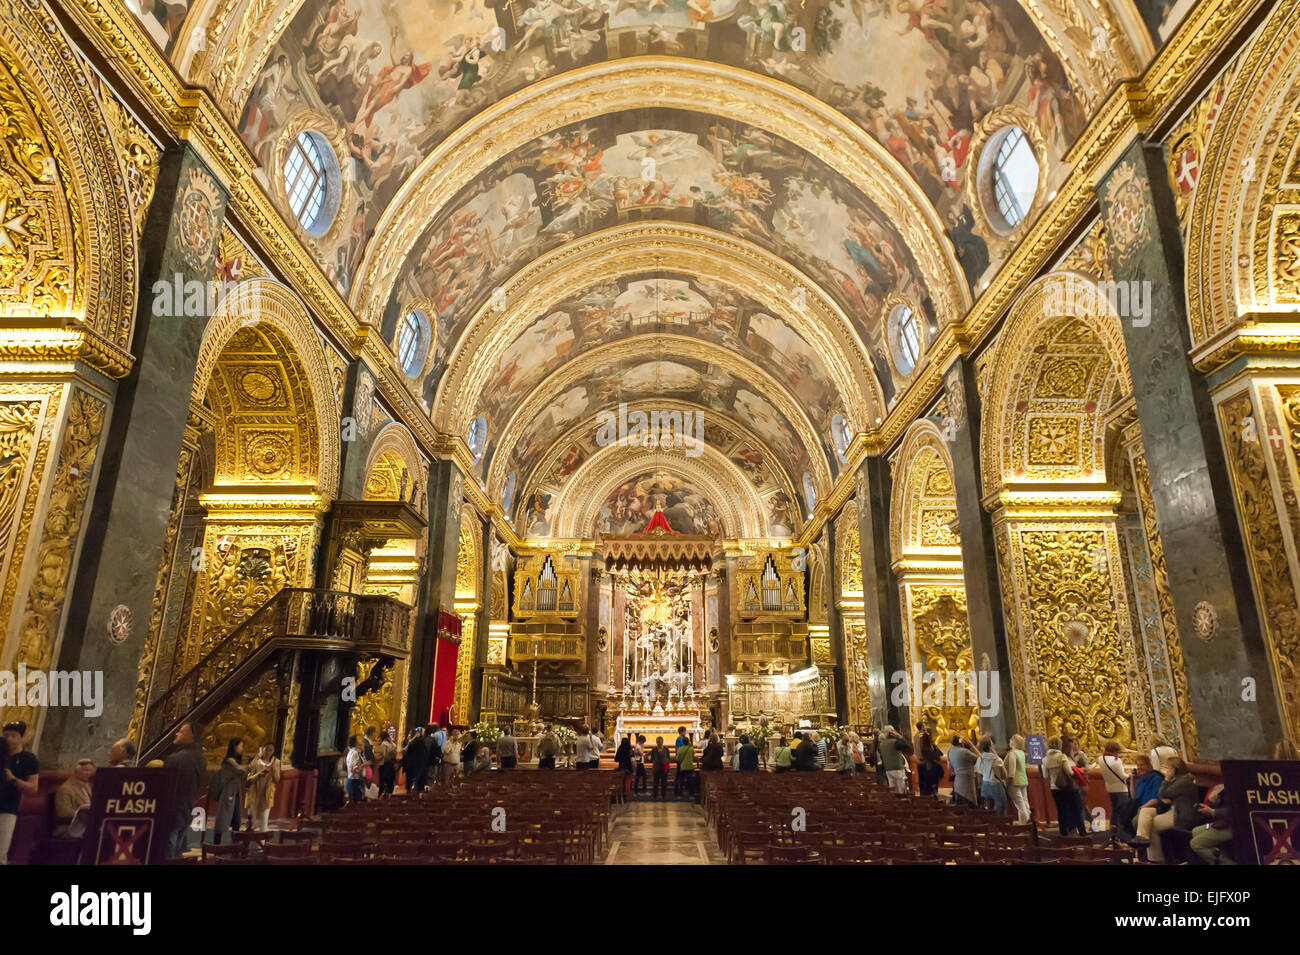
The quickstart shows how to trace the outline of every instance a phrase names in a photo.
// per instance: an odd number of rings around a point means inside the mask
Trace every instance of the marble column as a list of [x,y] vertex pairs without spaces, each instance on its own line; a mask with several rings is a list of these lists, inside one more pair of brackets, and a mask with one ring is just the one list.
[[[1184,294],[1184,263],[1181,232],[1161,146],[1138,140],[1125,152],[1097,186],[1103,218],[1107,227],[1107,248],[1130,368],[1155,513],[1182,646],[1190,708],[1200,738],[1193,755],[1211,759],[1267,756],[1282,732],[1277,693],[1267,645],[1252,591],[1247,558],[1234,512],[1230,478],[1208,388],[1189,360],[1190,338]],[[1253,680],[1255,699],[1244,699],[1243,683]]]
[[59,669],[103,672],[103,713],[96,719],[86,718],[81,709],[53,708],[42,739],[42,759],[51,765],[69,764],[85,754],[102,755],[131,722],[141,659],[154,613],[154,597],[164,553],[178,462],[185,433],[198,354],[208,315],[185,314],[189,296],[155,294],[155,284],[197,281],[205,284],[213,280],[227,195],[193,150],[184,145],[163,155],[140,249],[141,281],[132,348],[135,365],[118,387],[77,572],[71,587],[66,632],[58,658]]
[[997,564],[995,540],[991,517],[982,504],[983,490],[980,485],[980,427],[981,415],[974,362],[961,355],[945,373],[945,390],[950,416],[944,427],[952,460],[967,611],[971,635],[972,658],[977,671],[987,668],[998,674],[996,707],[981,699],[984,708],[996,710],[980,720],[982,733],[992,734],[999,745],[1005,746],[1010,736],[1018,730],[1014,695]]
[[[416,619],[410,661],[406,717],[406,725],[410,727],[428,722],[432,693],[432,669],[437,630],[437,613],[440,608],[453,613],[456,593],[457,559],[464,478],[454,461],[448,459],[433,461],[429,468],[427,494],[429,517],[426,557],[415,609]],[[460,714],[458,718],[462,720],[469,714]]]
[[871,722],[878,728],[891,723],[904,732],[907,728],[899,726],[901,710],[893,703],[894,689],[904,678],[905,661],[897,582],[890,565],[889,542],[889,506],[891,483],[886,460],[882,457],[869,457],[863,463],[857,475],[857,499],[863,581],[863,604],[871,703]]
[[833,683],[837,717],[840,724],[847,724],[849,720],[849,699],[847,676],[849,662],[845,649],[841,614],[837,611],[838,583],[836,571],[838,556],[838,525],[841,518],[837,517],[826,522],[822,537],[826,542],[826,559],[823,571],[827,616],[828,636],[830,656],[834,664]]

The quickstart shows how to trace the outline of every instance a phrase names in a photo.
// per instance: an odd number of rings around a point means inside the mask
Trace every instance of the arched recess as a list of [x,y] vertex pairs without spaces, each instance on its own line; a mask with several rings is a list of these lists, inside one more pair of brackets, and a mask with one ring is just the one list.
[[[349,299],[360,319],[377,326],[403,264],[424,228],[473,178],[530,141],[569,124],[651,104],[661,108],[703,112],[751,124],[811,152],[836,169],[901,230],[907,247],[914,255],[941,323],[955,321],[970,305],[970,293],[942,222],[928,199],[897,160],[869,134],[825,103],[787,84],[733,66],[659,56],[639,56],[573,69],[532,84],[471,117],[429,153],[403,184],[377,224]],[[552,109],[555,102],[565,102],[565,111]]]
[[[976,701],[974,672],[981,661],[974,661],[966,601],[951,458],[946,440],[933,420],[925,419],[912,423],[890,464],[893,469],[890,543],[892,566],[898,581],[904,633],[904,655],[908,686],[912,688],[917,672],[943,674],[942,688],[962,686],[965,700]],[[947,740],[954,732],[966,736],[979,729],[979,706],[949,705],[942,699],[915,707],[909,694],[907,726],[924,719],[934,723],[936,742]],[[921,690],[930,682],[923,675]]]
[[[743,388],[770,405],[792,435],[793,447],[783,448],[783,463],[790,474],[810,471],[819,500],[828,496],[832,481],[827,448],[830,437],[819,435],[799,403],[792,396],[784,384],[759,367],[718,344],[684,336],[648,334],[628,338],[593,348],[557,369],[538,384],[514,412],[509,421],[490,438],[491,461],[487,480],[492,499],[497,500],[510,466],[507,451],[518,446],[534,429],[547,426],[543,411],[581,387],[581,410],[566,414],[569,421],[578,420],[601,410],[616,411],[619,400],[630,402],[647,397],[640,393],[624,393],[611,399],[587,388],[597,370],[657,362],[679,364],[690,361],[703,367],[716,368],[729,377],[733,385]],[[709,410],[709,417],[739,419],[734,400],[730,409]]]
[[1235,504],[1285,730],[1292,743],[1300,739],[1300,516],[1294,489],[1300,466],[1300,375],[1295,366],[1300,346],[1300,1],[1279,2],[1238,59],[1235,73],[1223,96],[1223,104],[1205,148],[1187,227],[1186,295],[1194,362],[1208,375],[1235,360],[1234,373],[1211,377],[1212,397],[1234,491]]
[[[125,364],[133,325],[139,276],[132,203],[110,131],[116,126],[106,115],[83,68],[81,56],[70,46],[58,24],[43,5],[4,0],[4,15],[0,17],[0,102],[7,119],[0,164],[8,184],[7,218],[21,217],[21,227],[5,226],[6,243],[20,264],[0,271],[0,286],[5,290],[0,313],[21,317],[44,316],[85,323],[99,337],[92,347],[95,352],[118,350],[116,361]],[[45,328],[40,339],[61,349],[78,344],[84,332]]]
[[[406,501],[424,516],[425,510],[422,490],[427,484],[427,468],[409,430],[399,423],[393,422],[383,428],[371,443],[365,471],[364,500]],[[362,590],[365,594],[389,596],[410,606],[415,606],[427,537],[420,535],[414,538],[386,540],[381,546],[363,551],[365,562]],[[375,726],[382,734],[387,725],[397,726],[402,734],[408,685],[406,660],[398,660],[385,674],[381,685],[360,697],[351,713],[350,734],[362,734],[367,726]],[[356,677],[358,684],[368,681],[380,659],[370,658],[359,662]],[[415,627],[415,614],[409,624]]]
[[[699,457],[689,458],[680,450],[666,451],[609,446],[596,453],[577,470],[553,504],[555,537],[593,539],[597,532],[599,513],[608,493],[620,484],[640,474],[660,470],[679,476],[698,488],[717,510],[722,526],[720,536],[726,538],[767,538],[762,502],[752,485],[732,462],[715,449],[705,446]],[[677,529],[687,534],[694,531]]]
[[[191,402],[201,406],[212,431],[213,481],[197,497],[204,514],[202,549],[194,584],[195,596],[179,654],[187,669],[284,587],[313,587],[316,555],[325,515],[338,483],[338,418],[328,364],[309,320],[289,290],[270,280],[255,279],[238,286],[225,300],[209,322],[200,348]],[[272,669],[213,721],[203,748],[217,760],[228,738],[241,735],[251,746],[274,733],[277,707],[296,696],[298,685],[280,686]],[[256,641],[260,633],[249,632],[244,639]]]
[[1236,351],[1297,350],[1296,314],[1300,309],[1300,107],[1300,1],[1288,0],[1276,6],[1250,46],[1240,54],[1237,69],[1203,152],[1187,228],[1186,304],[1194,353],[1208,353],[1222,345],[1221,332],[1243,322],[1242,343],[1221,355],[1225,359]]
[[461,510],[458,537],[455,596],[455,611],[462,619],[461,643],[458,651],[455,689],[453,694],[455,719],[459,722],[466,722],[477,714],[471,714],[472,681],[477,673],[476,664],[477,645],[479,638],[477,631],[481,602],[482,560],[479,543],[482,536],[482,526],[477,511],[466,503]]
[[[314,327],[302,303],[291,289],[274,280],[258,278],[242,283],[224,299],[206,326],[196,365],[194,391],[197,400],[202,402],[221,356],[233,342],[238,349],[260,337],[270,347],[297,359],[286,367],[283,385],[309,400],[310,413],[304,413],[302,423],[308,447],[314,447],[315,466],[298,470],[295,483],[328,499],[336,493],[339,479],[340,420],[329,368]],[[240,484],[243,479],[234,472],[218,472],[217,484]],[[249,359],[255,363],[268,360],[264,357]],[[274,400],[278,392],[272,392],[265,400]],[[247,396],[255,405],[259,399],[254,395]]]
[[605,282],[671,265],[675,269],[743,290],[801,335],[826,362],[828,372],[846,403],[844,412],[860,431],[875,420],[885,406],[884,396],[861,337],[835,300],[807,275],[752,242],[700,226],[663,222],[634,222],[593,233],[546,254],[513,274],[501,288],[506,314],[491,300],[480,308],[454,346],[434,400],[432,415],[435,425],[452,433],[464,433],[504,353],[521,333],[575,292]]
[[864,585],[861,555],[859,519],[856,500],[848,500],[835,520],[836,536],[835,600],[836,610],[840,615],[846,686],[846,707],[847,725],[864,729],[872,722],[870,670],[864,609]]
[[[1121,417],[1130,407],[1131,380],[1118,318],[1089,277],[1065,271],[1045,276],[1027,289],[1013,306],[996,349],[983,402],[981,453],[987,506],[992,512],[1018,718],[1021,730],[1073,735],[1091,752],[1113,739],[1127,750],[1145,746],[1156,727],[1140,636],[1133,633],[1131,599],[1119,542],[1118,510],[1122,495],[1116,477],[1106,472]],[[1062,291],[1076,311],[1061,315]]]
[[[766,533],[775,539],[794,536],[801,526],[801,512],[795,507],[797,478],[783,466],[769,444],[733,420],[716,418],[698,404],[659,397],[625,403],[628,417],[642,411],[652,423],[665,415],[682,414],[683,431],[688,420],[692,453],[696,442],[706,443],[741,468],[761,500],[767,518]],[[511,471],[516,474],[515,494],[506,513],[522,536],[548,536],[552,533],[549,521],[554,502],[580,465],[601,448],[601,412],[596,412],[566,430],[533,459],[537,463]],[[679,450],[687,450],[687,436],[683,434]],[[527,518],[530,514],[541,519],[537,523]]]

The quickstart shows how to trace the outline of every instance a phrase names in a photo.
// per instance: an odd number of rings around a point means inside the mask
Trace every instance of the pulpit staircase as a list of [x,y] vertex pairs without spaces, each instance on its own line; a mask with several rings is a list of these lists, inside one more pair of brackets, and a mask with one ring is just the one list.
[[367,657],[406,658],[410,653],[410,607],[392,598],[318,589],[285,588],[219,641],[193,666],[153,701],[146,712],[140,763],[163,757],[179,728],[187,722],[210,720],[252,686],[280,658],[280,651],[345,652]]

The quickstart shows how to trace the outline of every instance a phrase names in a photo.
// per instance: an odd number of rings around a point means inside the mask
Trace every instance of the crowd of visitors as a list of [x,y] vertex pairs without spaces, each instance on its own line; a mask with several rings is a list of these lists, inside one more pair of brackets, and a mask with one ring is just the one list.
[[[922,720],[910,740],[890,725],[863,735],[843,727],[756,740],[740,732],[730,752],[717,732],[705,732],[697,742],[682,725],[670,746],[663,738],[629,734],[620,740],[612,757],[628,796],[667,800],[670,773],[675,799],[699,800],[701,772],[819,772],[832,767],[845,778],[874,770],[880,783],[901,794],[917,789],[922,797],[937,798],[946,775],[953,805],[981,806],[1023,825],[1032,821],[1028,796],[1030,760],[1024,735],[1014,734],[1001,752],[991,736],[952,734],[942,750],[933,721]],[[1036,763],[1051,795],[1060,836],[1086,836],[1094,828],[1109,828],[1153,862],[1165,862],[1164,833],[1182,831],[1189,851],[1206,863],[1231,863],[1233,843],[1222,786],[1215,786],[1201,803],[1195,779],[1175,747],[1159,736],[1126,764],[1120,744],[1109,741],[1094,764],[1072,736],[1050,736]],[[494,768],[507,773],[518,768],[522,745],[508,726],[489,744],[474,731],[433,725],[416,727],[400,747],[395,725],[353,736],[335,766],[332,808],[393,796],[401,777],[406,792],[416,793]],[[203,728],[186,723],[179,728],[164,764],[177,770],[177,799],[170,844],[172,855],[183,853],[194,829],[192,812],[206,779],[207,809],[216,845],[228,840],[242,827],[265,833],[283,770],[273,744],[263,743],[246,763],[244,740],[228,738],[220,766],[210,773],[202,746]],[[26,725],[19,721],[4,725],[5,767],[0,793],[0,865],[6,861],[21,798],[39,788],[39,762],[25,747]],[[554,771],[564,757],[578,770],[598,769],[608,744],[602,733],[585,725],[571,731],[547,725],[533,743],[537,769]],[[88,820],[96,765],[81,758],[53,799],[54,837],[81,838]],[[136,746],[125,738],[112,744],[107,768],[134,766]],[[1094,810],[1090,821],[1086,804],[1091,768],[1101,779],[1110,805]],[[1295,758],[1295,753],[1280,747],[1277,758]]]

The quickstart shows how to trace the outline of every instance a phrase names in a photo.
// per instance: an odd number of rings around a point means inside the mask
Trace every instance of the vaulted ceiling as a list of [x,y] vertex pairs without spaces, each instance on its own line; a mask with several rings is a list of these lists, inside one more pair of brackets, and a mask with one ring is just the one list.
[[[322,233],[300,235],[342,295],[394,350],[403,317],[413,309],[428,317],[428,356],[405,380],[440,430],[461,434],[480,415],[488,425],[480,476],[523,534],[557,524],[538,516],[539,501],[566,497],[569,475],[602,474],[587,495],[616,509],[628,483],[715,524],[730,469],[768,513],[754,519],[765,533],[789,533],[840,473],[847,437],[872,429],[911,377],[892,360],[886,325],[891,308],[904,303],[918,316],[922,344],[962,314],[1019,238],[989,229],[976,195],[975,155],[997,123],[1030,126],[1041,164],[1040,202],[1068,173],[1062,159],[1115,79],[1136,73],[1153,45],[1131,0],[799,0],[198,0],[185,16],[161,16],[162,41],[183,73],[211,88],[260,164],[265,188],[292,222],[281,174],[288,148],[304,129],[331,145],[341,165],[336,217]],[[647,461],[641,471],[581,464],[604,454],[589,438],[599,415],[621,405],[695,412],[713,425],[714,455]],[[627,522],[608,513],[603,529]]]

